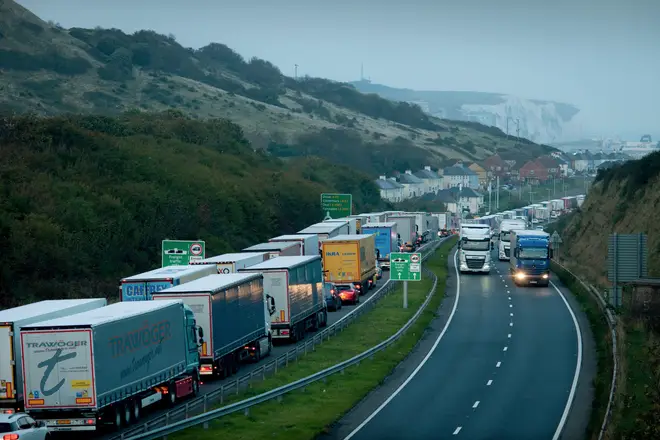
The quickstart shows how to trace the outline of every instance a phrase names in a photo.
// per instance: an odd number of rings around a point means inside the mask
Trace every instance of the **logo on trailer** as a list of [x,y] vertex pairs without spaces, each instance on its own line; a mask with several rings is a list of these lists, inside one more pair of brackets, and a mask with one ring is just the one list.
[[202,245],[198,243],[193,243],[190,247],[190,251],[194,256],[198,256],[202,255],[203,249]]

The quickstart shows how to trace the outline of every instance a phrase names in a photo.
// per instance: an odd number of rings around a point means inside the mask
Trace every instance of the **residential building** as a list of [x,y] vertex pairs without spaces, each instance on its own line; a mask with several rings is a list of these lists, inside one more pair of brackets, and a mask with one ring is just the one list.
[[475,189],[479,189],[479,180],[477,174],[469,168],[468,168],[458,164],[443,169],[443,179],[442,184],[443,190],[461,185]]
[[482,188],[486,188],[489,179],[486,169],[477,163],[472,163],[467,167],[476,174],[479,187]]
[[405,187],[394,179],[395,178],[387,179],[385,175],[381,175],[375,182],[378,187],[380,191],[380,195],[382,199],[395,203],[403,201],[406,197],[405,198],[404,193]]
[[436,194],[442,187],[442,176],[438,175],[436,172],[432,171],[430,166],[425,166],[424,169],[418,171],[413,174],[417,177],[423,180],[425,184],[424,194],[431,193]]
[[398,182],[404,186],[404,193],[408,193],[407,194],[406,198],[421,197],[425,192],[425,182],[421,179],[412,174],[411,170],[406,170],[404,174],[400,174],[398,178]]
[[458,205],[458,201],[449,189],[441,189],[437,194],[433,200],[443,203],[445,206],[447,211],[452,213],[457,214],[459,210]]
[[521,180],[527,184],[536,185],[547,181],[549,177],[547,168],[536,160],[532,161],[530,160],[523,165],[520,169],[519,175]]
[[570,157],[571,161],[571,168],[576,172],[582,173],[589,171],[590,160],[590,156],[585,153],[578,153],[574,154]]
[[536,161],[539,165],[546,168],[546,171],[549,178],[553,178],[560,177],[561,175],[560,163],[557,159],[551,156],[542,156],[538,158],[537,157]]
[[501,179],[507,177],[508,173],[509,173],[510,165],[503,160],[500,155],[496,154],[486,159],[483,163],[483,167],[487,172],[489,177],[500,177]]
[[484,196],[471,188],[464,187],[460,189],[457,187],[452,187],[452,188],[440,190],[434,200],[445,204],[447,211],[451,212],[455,214],[460,214],[463,209],[472,213],[477,213],[484,203]]

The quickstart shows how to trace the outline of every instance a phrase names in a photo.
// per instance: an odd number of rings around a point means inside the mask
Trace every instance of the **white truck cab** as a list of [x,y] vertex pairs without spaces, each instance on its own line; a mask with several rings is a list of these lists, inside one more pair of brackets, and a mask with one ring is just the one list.
[[498,247],[498,257],[500,261],[510,260],[510,241],[511,231],[516,230],[522,230],[527,229],[527,222],[523,219],[506,219],[508,220],[503,220],[500,226],[500,231]]
[[465,224],[461,226],[459,240],[459,269],[461,273],[472,272],[489,273],[491,268],[491,229],[488,225],[482,224]]

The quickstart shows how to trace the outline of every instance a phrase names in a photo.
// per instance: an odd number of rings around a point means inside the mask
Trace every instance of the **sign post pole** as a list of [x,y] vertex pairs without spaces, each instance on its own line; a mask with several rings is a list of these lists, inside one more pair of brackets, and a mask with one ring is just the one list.
[[403,281],[403,308],[406,309],[408,308],[408,281],[406,280],[407,281]]
[[420,253],[390,253],[390,280],[403,281],[403,308],[408,309],[408,281],[421,281],[421,269],[422,257]]

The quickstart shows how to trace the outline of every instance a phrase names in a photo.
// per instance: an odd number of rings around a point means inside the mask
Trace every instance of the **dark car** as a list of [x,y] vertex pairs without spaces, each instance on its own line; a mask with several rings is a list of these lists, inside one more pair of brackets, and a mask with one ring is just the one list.
[[323,286],[325,300],[328,311],[337,311],[341,309],[342,305],[342,301],[337,290],[336,286],[332,283],[325,282]]

